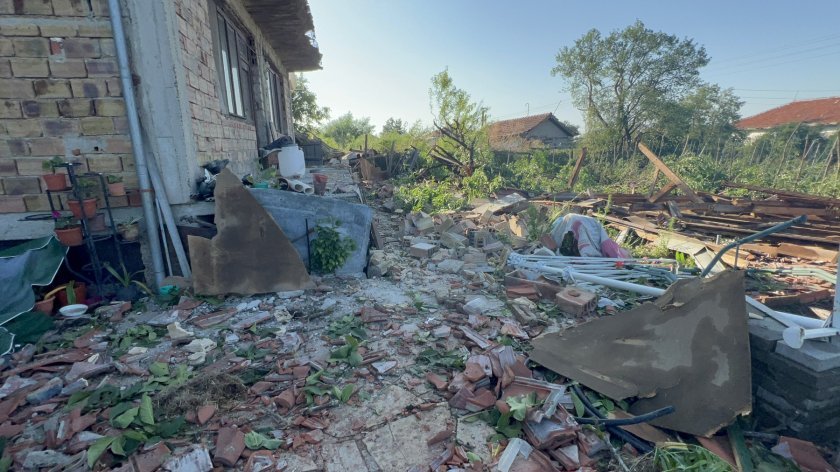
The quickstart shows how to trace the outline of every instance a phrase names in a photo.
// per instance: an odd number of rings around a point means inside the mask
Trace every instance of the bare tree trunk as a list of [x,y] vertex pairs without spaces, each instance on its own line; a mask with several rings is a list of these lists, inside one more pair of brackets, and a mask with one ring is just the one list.
[[[825,168],[821,178],[824,180],[828,174],[832,160],[833,153],[835,148],[838,143],[838,139],[840,136],[837,136],[831,146],[828,149]],[[838,147],[838,161],[840,161],[840,147]]]

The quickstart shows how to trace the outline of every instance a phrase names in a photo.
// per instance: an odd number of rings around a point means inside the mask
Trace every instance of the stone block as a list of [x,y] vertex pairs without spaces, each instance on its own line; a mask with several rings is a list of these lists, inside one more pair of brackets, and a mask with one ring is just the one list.
[[12,70],[11,65],[9,59],[0,59],[0,78],[12,78]]
[[409,250],[410,254],[415,257],[422,258],[429,258],[434,252],[437,248],[437,246],[433,244],[425,243],[418,243],[411,246]]
[[9,156],[4,156],[2,157],[17,156],[22,156],[29,155],[29,147],[24,139],[10,139],[6,141],[9,151]]
[[107,88],[108,92],[108,96],[115,97],[122,97],[122,91],[121,80],[118,78],[110,78],[106,80]]
[[94,16],[99,17],[106,17],[110,16],[109,9],[108,0],[90,0],[90,2]]
[[[47,38],[33,37],[35,38],[17,38],[13,39],[14,48],[16,57],[49,57],[49,46]],[[37,32],[37,25],[35,29]]]
[[114,127],[113,118],[109,117],[89,117],[81,119],[81,130],[83,135],[107,135],[114,134]]
[[15,160],[19,175],[36,176],[41,175],[45,172],[42,169],[42,163],[48,159],[47,157],[40,158],[20,158]]
[[65,57],[70,58],[99,58],[101,55],[99,39],[90,38],[68,38],[64,40],[64,47]]
[[94,157],[88,157],[87,160],[88,166],[91,172],[116,173],[122,172],[122,162],[119,156],[113,155],[97,155]]
[[0,100],[0,118],[6,119],[11,118],[21,118],[22,114],[20,104],[18,101],[12,100]]
[[14,2],[15,8],[15,14],[22,15],[52,15],[53,12],[51,0],[26,0],[24,1]]
[[39,36],[39,30],[38,26],[31,24],[17,23],[19,24],[5,24],[0,27],[0,36],[5,36],[9,37],[18,36]]
[[47,65],[47,60],[42,58],[32,58],[19,57],[9,60],[12,72],[15,77],[28,78],[41,78],[49,76],[49,69]]
[[782,356],[786,357],[816,372],[821,372],[829,370],[840,369],[840,345],[831,343],[812,341],[806,341],[804,345],[799,349],[795,349],[788,346],[783,341],[779,341],[776,348],[776,352]]
[[114,136],[112,137],[105,138],[103,151],[117,154],[128,153],[132,152],[132,146],[131,139],[127,136]]
[[30,120],[20,119],[18,120],[3,120],[3,124],[6,130],[6,133],[11,137],[38,137],[42,136],[42,130],[37,120]]
[[456,233],[446,232],[440,235],[440,242],[442,246],[452,249],[456,249],[464,247],[468,243],[468,239],[464,236]]
[[107,58],[103,59],[85,59],[88,75],[91,77],[114,77],[119,75],[118,67],[116,58]]
[[0,38],[0,57],[9,57],[14,56],[14,48],[12,40],[7,38]]
[[66,23],[62,24],[39,25],[40,32],[40,36],[47,38],[59,37],[57,38],[75,37],[78,33],[77,25],[73,23]]
[[87,16],[90,12],[87,0],[52,0],[52,3],[55,16]]
[[17,169],[15,163],[15,161],[7,158],[2,158],[4,159],[0,159],[0,176],[12,176],[17,175]]
[[87,76],[87,70],[84,61],[80,60],[65,60],[63,61],[49,60],[49,69],[52,77],[61,78],[83,78]]
[[108,95],[108,91],[105,79],[91,79],[87,80],[70,80],[71,88],[74,97],[81,97],[90,98],[105,97]]
[[43,80],[37,80],[33,81],[33,85],[35,92],[35,96],[41,98],[72,98],[72,93],[68,82],[64,80],[49,80],[45,79]]
[[114,40],[109,38],[101,38],[100,41],[100,45],[101,57],[105,58],[106,57],[116,57],[116,49]]
[[95,116],[110,116],[112,117],[125,116],[125,104],[122,98],[100,98],[94,100]]
[[57,117],[59,116],[56,102],[51,100],[25,100],[21,102],[21,109],[23,117],[27,118],[50,117]]
[[80,135],[80,124],[78,120],[66,119],[46,119],[41,122],[44,136],[55,136],[76,135]]
[[0,98],[21,99],[34,98],[35,94],[32,82],[31,80],[21,79],[0,79]]
[[84,37],[107,38],[111,38],[113,35],[112,29],[110,23],[106,21],[97,21],[95,22],[86,22],[79,25],[79,36]]
[[6,195],[38,194],[41,192],[40,183],[40,179],[36,177],[11,177],[2,179],[3,188]]
[[0,196],[0,213],[14,213],[25,212],[26,208],[22,196]]
[[60,138],[48,137],[50,138],[32,138],[27,140],[29,151],[29,155],[34,156],[57,156],[55,155],[64,156],[65,154],[65,147],[62,139]]
[[83,99],[76,98],[57,101],[57,105],[60,116],[73,118],[84,117],[88,117],[93,115],[92,101],[88,99]]
[[41,195],[24,195],[23,199],[26,210],[30,212],[43,211],[49,211],[50,209],[49,201],[47,195],[39,194]]

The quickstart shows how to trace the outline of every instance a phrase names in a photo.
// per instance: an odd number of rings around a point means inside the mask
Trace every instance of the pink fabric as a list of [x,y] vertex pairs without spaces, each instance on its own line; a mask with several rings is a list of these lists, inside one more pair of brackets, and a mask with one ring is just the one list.
[[620,247],[617,243],[610,239],[607,239],[601,243],[601,253],[605,256],[609,258],[629,258],[630,254],[624,249]]

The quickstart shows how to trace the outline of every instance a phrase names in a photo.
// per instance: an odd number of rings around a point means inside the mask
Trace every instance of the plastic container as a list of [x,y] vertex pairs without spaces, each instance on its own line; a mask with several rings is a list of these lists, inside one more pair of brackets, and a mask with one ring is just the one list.
[[277,154],[278,160],[278,170],[280,175],[284,177],[298,177],[304,175],[306,171],[305,166],[305,160],[303,151],[298,145],[289,145],[291,146],[282,147]]

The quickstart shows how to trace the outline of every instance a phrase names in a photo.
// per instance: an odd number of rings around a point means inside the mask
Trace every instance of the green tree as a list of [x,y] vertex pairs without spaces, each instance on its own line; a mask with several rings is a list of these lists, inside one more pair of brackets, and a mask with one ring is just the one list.
[[308,81],[303,75],[298,74],[295,81],[295,87],[291,95],[291,103],[293,120],[296,129],[305,133],[309,133],[316,127],[325,120],[329,118],[330,110],[328,107],[318,107],[316,94],[308,88]]
[[372,133],[374,129],[374,125],[370,124],[370,117],[357,118],[353,117],[352,112],[348,112],[325,124],[320,130],[321,135],[332,140],[338,145],[340,149],[347,149],[353,140],[361,136]]
[[596,29],[591,30],[576,41],[573,46],[561,48],[556,57],[557,65],[550,71],[565,78],[575,105],[585,113],[588,129],[602,128],[604,139],[611,140],[626,155],[633,151],[642,134],[656,124],[670,104],[678,103],[700,84],[699,69],[709,62],[704,48],[695,44],[692,39],[680,39],[676,36],[647,29],[640,20],[620,31],[614,31],[605,37]]
[[400,119],[396,119],[392,117],[388,118],[382,128],[382,134],[396,133],[397,134],[405,134],[406,130],[404,122]]
[[480,102],[473,102],[469,94],[462,89],[457,88],[447,70],[433,76],[430,91],[431,108],[435,117],[434,124],[439,136],[430,152],[430,156],[440,162],[461,177],[472,175],[478,163],[482,165],[490,158],[489,143],[487,139],[486,129],[489,109]]

